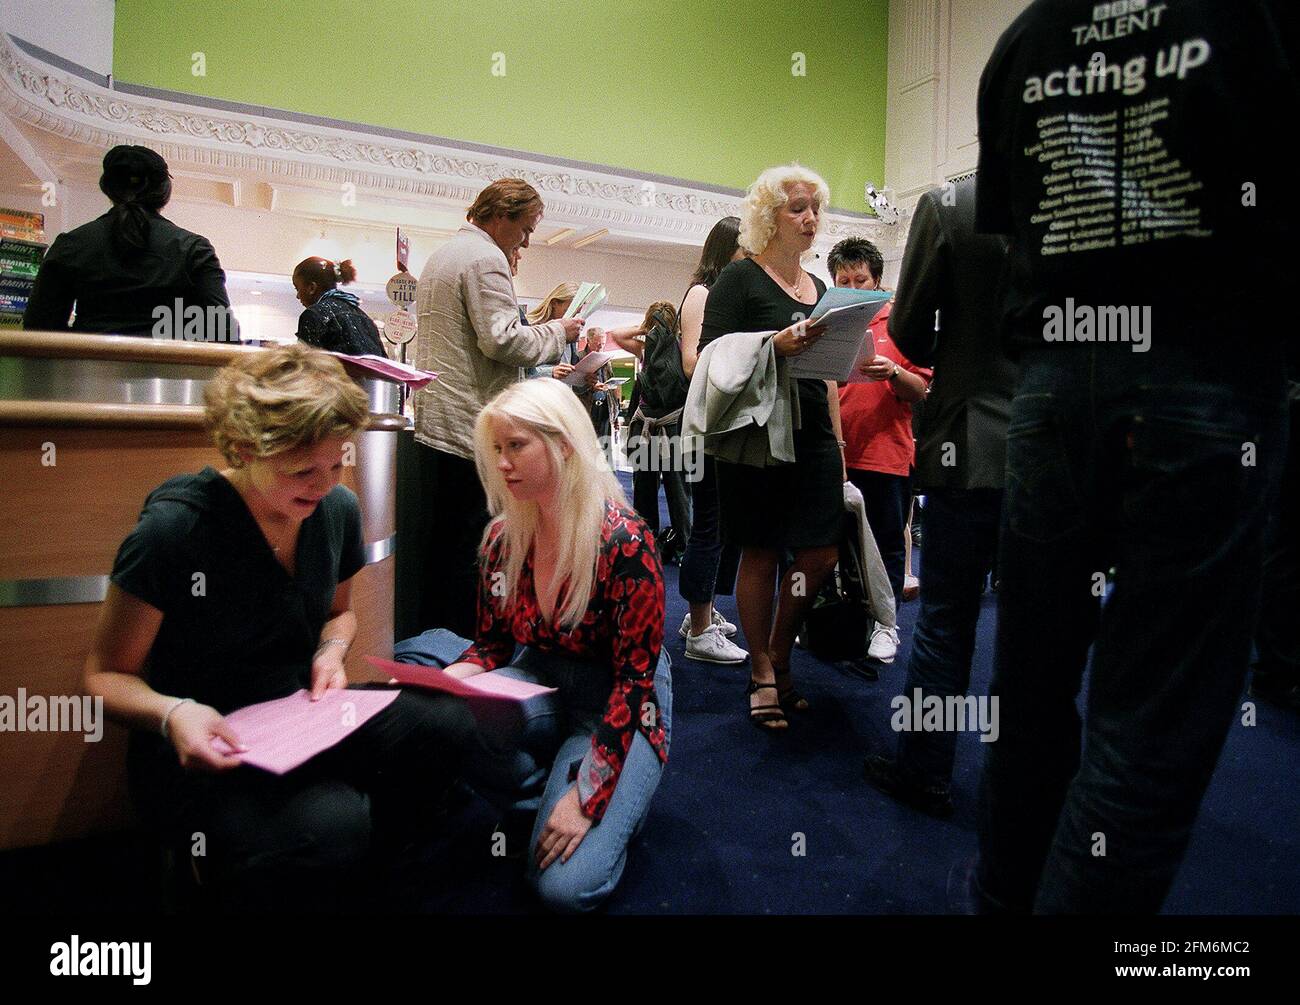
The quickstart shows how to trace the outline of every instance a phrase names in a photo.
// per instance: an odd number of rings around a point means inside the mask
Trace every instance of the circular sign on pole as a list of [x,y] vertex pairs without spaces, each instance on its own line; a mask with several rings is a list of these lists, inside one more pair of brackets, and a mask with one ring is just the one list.
[[417,279],[408,273],[398,272],[386,283],[386,293],[390,302],[399,308],[404,308],[414,303],[416,295]]
[[384,336],[386,340],[395,345],[404,345],[413,339],[417,331],[417,321],[408,311],[399,309],[393,312],[385,318],[384,327]]

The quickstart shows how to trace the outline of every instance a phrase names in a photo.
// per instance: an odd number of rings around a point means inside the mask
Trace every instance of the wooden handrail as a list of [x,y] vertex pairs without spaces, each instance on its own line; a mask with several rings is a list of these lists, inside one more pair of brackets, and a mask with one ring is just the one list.
[[[0,330],[0,356],[54,359],[72,359],[219,367],[268,348],[228,343],[210,343],[103,334]],[[397,380],[374,372],[349,360],[335,357],[353,379],[401,383]]]
[[[23,400],[19,401],[0,401],[0,427],[19,427],[42,426],[117,429],[204,429],[204,407],[195,405],[156,405]],[[410,420],[401,415],[375,413],[370,415],[366,431],[400,431],[410,427]]]
[[208,343],[126,336],[61,332],[23,331],[0,331],[0,356],[48,358],[62,358],[200,365],[220,367],[242,356],[261,351],[258,347],[227,343]]

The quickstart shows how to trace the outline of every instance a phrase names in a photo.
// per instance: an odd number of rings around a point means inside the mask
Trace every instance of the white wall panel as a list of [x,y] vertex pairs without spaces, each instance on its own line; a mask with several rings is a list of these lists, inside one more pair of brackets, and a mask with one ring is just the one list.
[[105,76],[112,73],[112,58],[114,11],[114,0],[0,0],[0,24],[7,33],[38,46],[58,56]]

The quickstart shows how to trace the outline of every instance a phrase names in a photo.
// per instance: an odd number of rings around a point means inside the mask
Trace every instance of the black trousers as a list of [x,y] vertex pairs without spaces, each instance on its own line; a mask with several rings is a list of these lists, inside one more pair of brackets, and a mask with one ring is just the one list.
[[478,548],[489,519],[486,497],[473,460],[424,447],[433,458],[432,496],[429,500],[421,611],[421,631],[441,627],[467,638],[475,638],[479,571]]
[[[1152,914],[1159,910],[1183,858],[1201,801],[1230,728],[1239,723],[1239,704],[1259,605],[1267,519],[1285,454],[1287,434],[1282,356],[1254,350],[1253,367],[1225,372],[1217,347],[1162,342],[1145,354],[1106,344],[1024,352],[1007,434],[1007,479],[1000,538],[997,649],[989,699],[1000,701],[998,739],[986,746],[979,815],[980,861],[975,886],[986,911]],[[1092,647],[1084,719],[1076,705]],[[1116,568],[1114,587],[1102,601],[1104,571]]]
[[433,833],[448,789],[476,732],[473,718],[464,701],[445,695],[407,690],[343,742],[280,777],[250,766],[219,773],[188,772],[181,768],[173,747],[159,736],[136,732],[130,741],[129,774],[132,797],[144,818],[170,845],[192,857],[196,871],[224,908],[240,912],[345,910],[359,905],[373,849],[379,862],[409,842]]
[[[920,550],[920,611],[913,633],[904,695],[911,697],[918,688],[926,699],[933,695],[945,700],[951,696],[963,696],[968,692],[983,586],[997,545],[1002,491],[994,488],[941,488],[928,492],[925,547]],[[917,783],[931,788],[950,784],[958,736],[951,730],[900,732],[897,758],[900,771]]]
[[692,534],[691,509],[683,474],[673,452],[660,449],[661,438],[680,439],[680,423],[673,423],[645,442],[639,431],[628,437],[627,451],[643,461],[649,461],[653,453],[653,462],[637,466],[633,474],[633,506],[655,535],[659,535],[659,482],[663,482],[671,524],[681,541],[686,542]]

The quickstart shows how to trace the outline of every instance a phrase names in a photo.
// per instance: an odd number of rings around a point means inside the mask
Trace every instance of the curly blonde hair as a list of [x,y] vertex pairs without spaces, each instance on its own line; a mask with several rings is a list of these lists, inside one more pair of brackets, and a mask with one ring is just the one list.
[[302,447],[311,446],[331,436],[350,436],[367,425],[369,410],[368,396],[347,374],[339,362],[325,352],[297,343],[254,353],[220,370],[205,389],[205,420],[215,444],[232,468],[244,466],[243,450],[261,459]]
[[[776,230],[776,211],[789,200],[788,186],[795,183],[806,183],[814,189],[814,200],[824,212],[829,206],[830,195],[828,185],[819,175],[795,163],[771,168],[764,170],[748,190],[741,209],[741,218],[738,245],[752,255],[760,255],[767,246]],[[820,234],[822,220],[819,215],[818,230]]]

